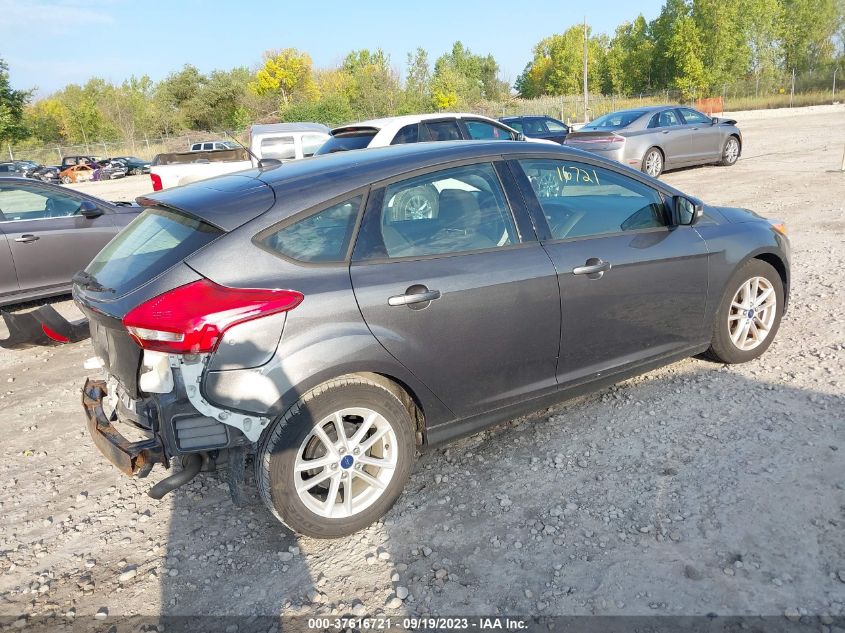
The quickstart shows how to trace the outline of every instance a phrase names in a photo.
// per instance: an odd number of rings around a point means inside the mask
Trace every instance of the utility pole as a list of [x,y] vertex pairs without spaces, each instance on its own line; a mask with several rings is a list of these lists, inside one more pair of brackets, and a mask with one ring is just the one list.
[[588,40],[587,21],[585,15],[584,20],[584,41],[583,62],[584,60],[583,77],[584,103],[584,121],[585,123],[589,122],[588,113],[589,104],[588,89]]
[[834,69],[833,77],[832,98],[832,103],[835,103],[836,99],[836,75],[838,68]]
[[794,94],[795,82],[795,68],[793,68],[792,75],[791,89],[790,102],[790,107],[793,107]]

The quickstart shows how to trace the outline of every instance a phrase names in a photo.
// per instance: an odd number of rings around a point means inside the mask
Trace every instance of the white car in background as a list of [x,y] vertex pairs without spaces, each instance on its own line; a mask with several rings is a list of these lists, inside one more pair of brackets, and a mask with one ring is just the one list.
[[458,113],[436,113],[432,114],[409,115],[370,120],[336,128],[331,131],[331,138],[314,155],[328,154],[341,151],[429,141],[478,140],[530,140],[531,142],[554,143],[540,139],[526,139],[522,133],[493,119],[476,114]]

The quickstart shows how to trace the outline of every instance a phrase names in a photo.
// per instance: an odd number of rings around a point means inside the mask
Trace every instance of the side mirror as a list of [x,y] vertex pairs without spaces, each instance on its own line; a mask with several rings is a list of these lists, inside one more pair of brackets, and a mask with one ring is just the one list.
[[88,219],[93,219],[99,217],[103,215],[103,211],[96,204],[91,201],[86,199],[82,201],[80,208],[80,215]]
[[281,165],[284,163],[280,159],[272,158],[263,158],[258,161],[258,168],[262,169]]
[[516,140],[521,141],[525,141],[526,139],[525,134],[522,132],[517,132],[516,139]]
[[719,119],[716,117],[712,117],[711,120],[711,125],[715,125],[719,123]]
[[703,215],[703,205],[699,202],[679,195],[673,198],[673,203],[675,214],[676,223],[679,225],[692,226],[698,222]]

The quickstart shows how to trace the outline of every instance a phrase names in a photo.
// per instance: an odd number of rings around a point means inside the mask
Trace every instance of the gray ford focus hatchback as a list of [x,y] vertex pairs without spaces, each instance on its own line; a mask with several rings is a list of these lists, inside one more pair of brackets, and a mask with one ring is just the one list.
[[[788,300],[789,246],[784,227],[743,209],[710,207],[644,174],[592,154],[553,145],[498,141],[470,143],[426,143],[340,153],[203,181],[138,199],[145,210],[76,277],[73,297],[89,319],[95,356],[88,364],[104,373],[85,382],[83,405],[94,444],[121,472],[140,477],[179,458],[182,467],[150,488],[156,499],[201,474],[221,469],[237,502],[242,496],[246,466],[253,466],[259,494],[277,518],[301,534],[330,538],[352,533],[380,518],[400,496],[418,450],[691,355],[705,354],[722,363],[754,360],[772,344]],[[143,437],[130,442],[126,428]]]

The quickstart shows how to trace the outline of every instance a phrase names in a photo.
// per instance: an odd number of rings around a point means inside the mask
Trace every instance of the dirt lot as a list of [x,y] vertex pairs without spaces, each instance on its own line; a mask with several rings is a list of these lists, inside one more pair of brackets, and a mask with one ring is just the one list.
[[[405,494],[381,524],[334,543],[298,538],[274,522],[256,497],[246,509],[233,508],[222,482],[202,477],[158,503],[144,494],[164,474],[159,468],[148,480],[131,481],[105,462],[83,431],[79,389],[86,375],[81,362],[92,353],[88,344],[0,354],[0,416],[3,434],[0,462],[0,615],[74,614],[79,622],[105,608],[111,617],[132,614],[217,614],[246,615],[374,613],[437,614],[688,614],[845,615],[845,176],[838,172],[845,146],[845,109],[787,117],[742,120],[746,151],[737,166],[689,169],[664,176],[667,181],[712,203],[746,206],[788,223],[793,245],[793,289],[790,310],[770,351],[759,361],[732,367],[691,359],[421,455]],[[107,198],[144,193],[146,177],[111,183]]]

